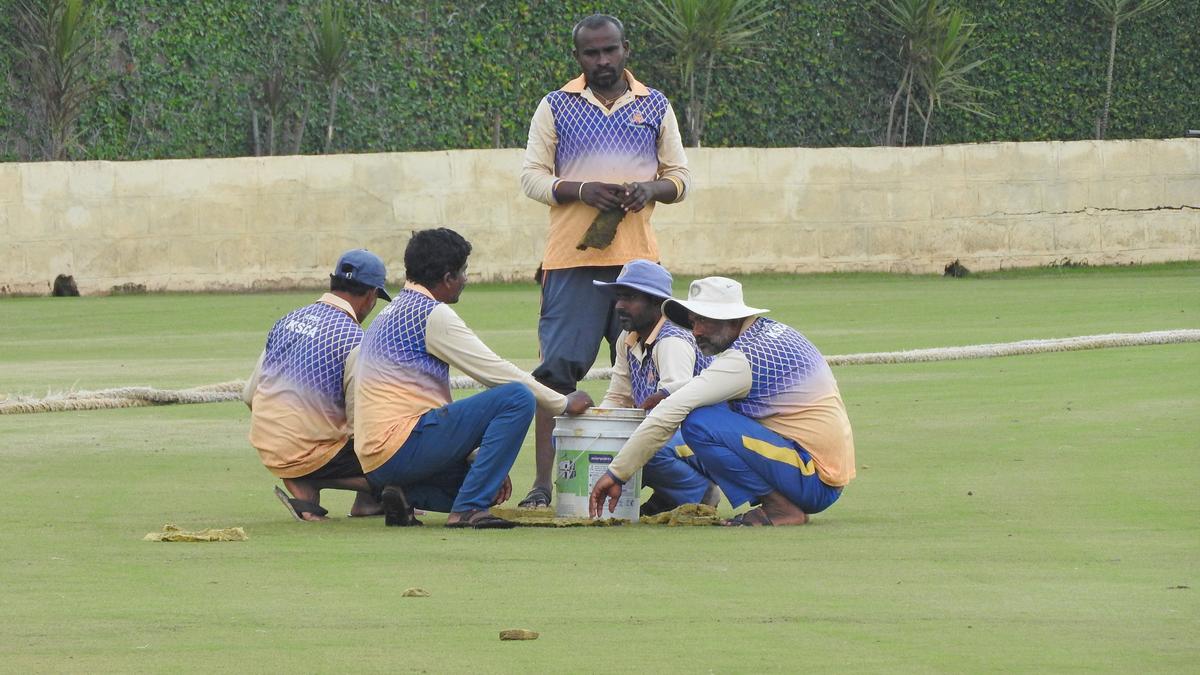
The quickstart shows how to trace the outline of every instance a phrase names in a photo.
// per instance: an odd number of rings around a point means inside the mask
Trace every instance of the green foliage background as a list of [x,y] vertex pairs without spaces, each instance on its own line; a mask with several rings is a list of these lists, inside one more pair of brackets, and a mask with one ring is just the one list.
[[[575,20],[596,10],[623,17],[635,53],[630,66],[641,79],[678,100],[680,81],[638,17],[639,1],[521,0],[478,2],[383,0],[345,0],[351,25],[353,64],[340,102],[334,144],[339,153],[523,146],[529,117],[541,96],[576,75],[568,31]],[[316,4],[313,0],[96,0],[103,27],[100,95],[85,111],[78,159],[130,159],[252,155],[251,110],[257,81],[274,61],[285,64],[297,96],[311,105],[302,152],[319,152],[325,95],[299,71],[307,18]],[[889,58],[895,51],[875,27],[866,0],[778,0],[776,28],[763,36],[762,49],[722,68],[704,144],[708,146],[821,146],[877,144],[883,136],[887,104],[898,70]],[[990,92],[984,102],[996,118],[988,120],[945,109],[934,119],[933,143],[1091,138],[1102,103],[1108,30],[1087,0],[956,0],[978,24],[978,55],[990,58],[973,80]],[[1200,7],[1198,0],[1173,0],[1165,9],[1121,27],[1110,138],[1179,136],[1185,128],[1200,126],[1193,86],[1200,81],[1200,38],[1195,26]],[[28,97],[15,44],[15,0],[0,3],[0,160],[28,157]]]

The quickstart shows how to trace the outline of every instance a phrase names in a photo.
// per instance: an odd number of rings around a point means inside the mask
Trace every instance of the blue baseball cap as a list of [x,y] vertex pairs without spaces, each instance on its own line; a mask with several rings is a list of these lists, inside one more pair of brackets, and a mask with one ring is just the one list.
[[631,288],[658,298],[670,298],[672,294],[672,276],[665,268],[660,265],[645,259],[635,259],[625,265],[614,282],[608,283],[594,280],[593,284],[598,287],[610,288],[616,286],[621,286]]
[[376,255],[364,249],[355,249],[346,252],[339,259],[331,278],[339,278],[359,283],[377,289],[377,296],[386,301],[392,300],[385,287],[386,281],[386,270],[382,259]]

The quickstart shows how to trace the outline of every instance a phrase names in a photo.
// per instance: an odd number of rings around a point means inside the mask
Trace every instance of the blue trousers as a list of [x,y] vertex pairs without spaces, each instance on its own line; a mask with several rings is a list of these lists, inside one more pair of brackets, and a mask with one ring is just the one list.
[[811,456],[804,448],[774,432],[752,419],[731,410],[726,403],[694,409],[681,425],[682,437],[693,454],[687,461],[718,485],[735,508],[747,503],[758,503],[760,498],[777,490],[806,513],[813,514],[825,510],[837,500],[842,488],[825,485],[817,475]]
[[[422,416],[409,438],[387,462],[367,475],[368,481],[378,490],[387,485],[400,485],[412,506],[425,510],[443,512],[458,512],[487,509],[498,492],[516,459],[534,414],[535,400],[529,388],[520,383],[508,383],[430,411]],[[480,451],[472,464],[467,464],[467,457],[476,447]]]
[[680,456],[680,446],[684,447],[683,452],[688,453],[681,432],[677,431],[666,445],[658,451],[642,469],[642,486],[654,488],[656,494],[662,494],[678,505],[701,502],[709,486],[709,480],[697,469],[698,463],[694,461],[690,463]]

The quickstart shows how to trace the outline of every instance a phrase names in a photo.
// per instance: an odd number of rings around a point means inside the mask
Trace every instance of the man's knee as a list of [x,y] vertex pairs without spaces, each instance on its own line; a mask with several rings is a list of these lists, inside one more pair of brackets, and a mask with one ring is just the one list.
[[531,418],[536,407],[536,400],[530,388],[521,382],[510,382],[492,389],[500,397],[506,407],[523,413],[527,412]]
[[714,431],[720,428],[720,422],[722,417],[728,414],[728,409],[725,404],[716,404],[695,409],[689,413],[683,422],[680,430],[684,440],[685,444],[699,443],[712,440],[715,436]]

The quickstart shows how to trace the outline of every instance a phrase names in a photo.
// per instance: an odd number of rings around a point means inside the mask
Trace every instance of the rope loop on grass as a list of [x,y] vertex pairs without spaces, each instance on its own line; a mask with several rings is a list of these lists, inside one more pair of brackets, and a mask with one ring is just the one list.
[[[1200,342],[1200,328],[1135,333],[1120,333],[1053,339],[1040,339],[1003,343],[829,356],[826,361],[832,366],[871,365],[947,361],[1111,348]],[[11,396],[0,401],[0,415],[127,408],[171,404],[222,402],[240,400],[245,381],[238,380],[177,390],[161,389],[150,387],[123,387],[93,391],[79,390],[50,394],[43,398]],[[450,383],[452,389],[475,389],[483,387],[470,377],[454,376]],[[612,368],[595,368],[587,373],[584,380],[602,380],[611,378]]]

